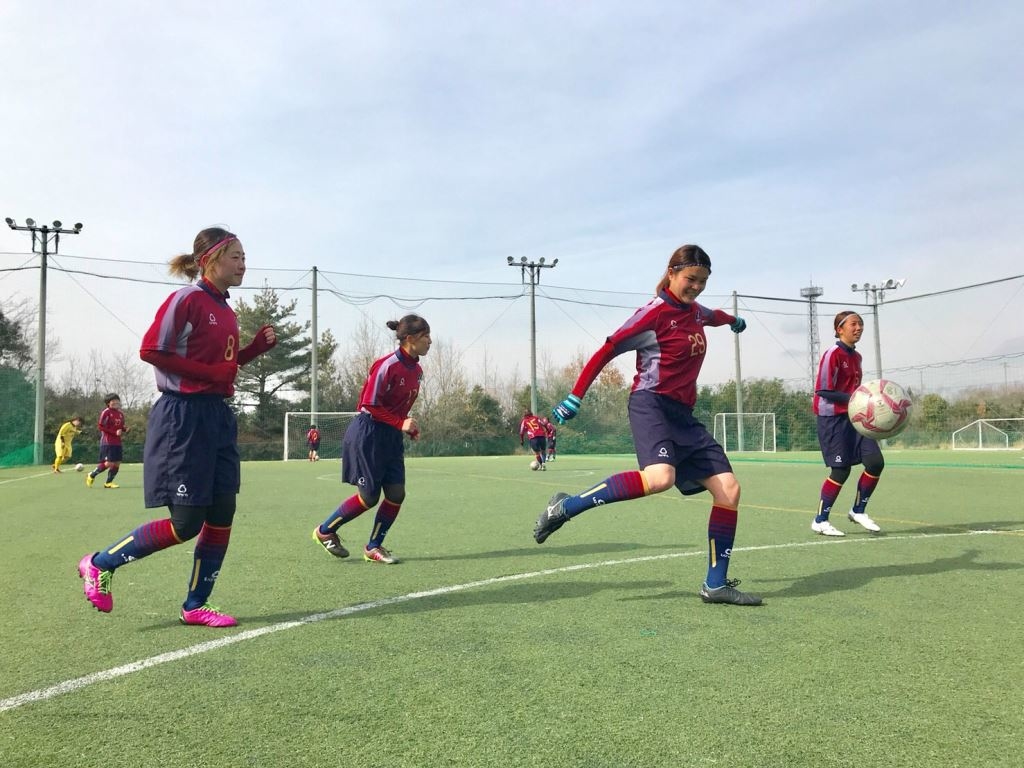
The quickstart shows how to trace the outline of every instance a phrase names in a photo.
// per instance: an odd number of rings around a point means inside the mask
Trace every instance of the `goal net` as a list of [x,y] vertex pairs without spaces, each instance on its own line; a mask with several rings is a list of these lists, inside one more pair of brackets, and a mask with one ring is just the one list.
[[752,451],[757,452],[776,452],[776,426],[774,413],[716,413],[713,419],[713,436],[726,452]]
[[320,433],[319,458],[324,459],[340,459],[343,435],[349,424],[358,414],[354,412],[286,412],[284,423],[284,461],[308,459],[309,449],[307,442],[307,434],[311,426],[315,424]]
[[1024,418],[998,418],[996,419],[979,419],[957,430],[952,433],[951,443],[953,450],[1014,450],[1024,448]]

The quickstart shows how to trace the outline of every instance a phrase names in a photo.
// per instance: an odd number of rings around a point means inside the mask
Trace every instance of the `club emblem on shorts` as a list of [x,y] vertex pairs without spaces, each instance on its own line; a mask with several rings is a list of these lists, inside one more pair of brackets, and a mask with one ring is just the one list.
[[183,482],[177,488],[176,492],[178,497],[187,497],[189,494],[187,487]]
[[367,478],[360,476],[356,484],[360,487],[365,487],[366,485],[366,479]]
[[658,454],[659,457],[666,458],[669,456],[667,449],[664,446],[659,449]]

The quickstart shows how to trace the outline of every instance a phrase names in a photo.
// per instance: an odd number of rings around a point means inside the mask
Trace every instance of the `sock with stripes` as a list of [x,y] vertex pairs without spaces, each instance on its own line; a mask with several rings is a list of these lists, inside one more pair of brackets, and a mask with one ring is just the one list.
[[708,570],[705,582],[709,588],[714,589],[723,586],[726,582],[727,571],[734,541],[738,514],[737,510],[715,505],[711,509],[708,525],[709,553]]
[[641,471],[629,471],[610,476],[596,486],[575,496],[564,499],[563,508],[570,519],[595,506],[642,497],[648,494],[648,490],[644,475]]
[[188,611],[203,606],[207,601],[217,579],[228,547],[232,527],[220,527],[204,523],[197,538],[194,553],[194,563],[187,596],[183,608]]
[[135,529],[127,536],[93,556],[93,565],[102,570],[114,571],[118,566],[134,561],[171,546],[181,543],[175,533],[170,518],[149,522]]
[[852,511],[855,513],[863,513],[870,498],[879,481],[879,477],[871,475],[865,470],[861,475],[858,481],[856,496]]
[[399,513],[401,505],[393,503],[385,499],[378,507],[372,532],[367,548],[372,548],[382,546],[384,538],[397,517]]
[[321,534],[326,535],[336,531],[341,526],[355,519],[369,508],[365,505],[360,495],[357,493],[347,499],[318,527]]
[[822,522],[828,520],[832,508],[843,486],[837,483],[830,478],[826,478],[821,489],[819,506],[817,514],[815,518],[815,522]]

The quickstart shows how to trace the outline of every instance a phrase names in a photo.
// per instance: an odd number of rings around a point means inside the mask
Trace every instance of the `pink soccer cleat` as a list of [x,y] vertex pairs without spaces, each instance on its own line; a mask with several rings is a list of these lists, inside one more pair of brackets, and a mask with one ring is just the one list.
[[180,615],[180,620],[183,624],[190,625],[200,625],[214,627],[229,627],[236,626],[238,623],[235,618],[220,611],[208,603],[196,609],[187,610],[183,608]]
[[111,579],[114,572],[101,570],[92,564],[92,553],[88,553],[80,559],[78,566],[78,572],[83,581],[83,590],[86,597],[95,608],[102,612],[111,612],[113,607],[113,600],[111,592]]

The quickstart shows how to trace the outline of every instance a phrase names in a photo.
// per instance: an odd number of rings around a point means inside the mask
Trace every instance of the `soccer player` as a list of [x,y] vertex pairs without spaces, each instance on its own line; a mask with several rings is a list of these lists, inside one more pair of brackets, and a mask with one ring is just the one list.
[[546,432],[546,446],[547,450],[546,459],[547,463],[556,459],[556,440],[557,432],[556,428],[552,422],[546,418],[541,417],[541,422],[545,428]]
[[262,326],[248,346],[240,347],[237,317],[228,303],[228,289],[241,284],[246,270],[245,253],[237,236],[219,227],[199,231],[191,253],[175,256],[170,262],[170,274],[195,282],[172,293],[162,304],[141,343],[140,359],[154,366],[159,397],[149,415],[144,454],[145,507],[168,507],[171,516],[145,523],[98,552],[85,554],[78,565],[86,597],[100,612],[112,611],[111,580],[116,568],[197,537],[187,593],[179,618],[183,624],[225,627],[237,625],[237,620],[208,603],[227,551],[240,483],[240,464],[236,417],[225,399],[233,395],[237,368],[271,349],[278,342],[272,326]]
[[315,424],[311,424],[306,437],[307,443],[309,450],[308,459],[311,463],[319,460],[318,452],[320,445],[320,432]]
[[342,480],[358,488],[356,493],[348,498],[318,526],[313,529],[311,537],[331,555],[341,558],[350,556],[337,534],[338,529],[378,504],[382,491],[384,498],[377,509],[369,540],[363,551],[365,561],[394,565],[398,560],[384,545],[384,539],[397,517],[406,495],[403,433],[414,440],[420,437],[418,422],[409,415],[418,395],[422,378],[420,359],[427,354],[432,343],[429,323],[419,315],[409,314],[397,321],[388,321],[386,326],[394,332],[399,345],[397,350],[373,362],[360,396],[357,416],[346,429],[342,447]]
[[727,579],[737,523],[740,487],[723,449],[692,413],[697,394],[697,378],[707,352],[706,328],[727,325],[737,334],[746,328],[744,319],[696,303],[711,274],[711,261],[706,252],[697,245],[685,245],[674,251],[656,289],[656,296],[613,333],[585,365],[569,395],[552,410],[555,420],[562,425],[578,413],[583,397],[602,369],[619,354],[635,350],[637,371],[628,403],[628,414],[640,470],[618,473],[574,496],[556,492],[534,526],[534,538],[539,544],[570,520],[592,507],[643,497],[675,486],[684,496],[708,490],[713,498],[708,527],[708,570],[698,593],[704,602],[743,605],[761,605],[761,596],[738,591],[739,580]]
[[547,431],[540,418],[533,414],[531,410],[526,410],[520,423],[519,434],[522,446],[528,438],[531,451],[533,451],[540,470],[546,470],[547,442]]
[[880,526],[864,511],[885,465],[879,442],[858,433],[850,421],[847,413],[848,401],[862,380],[862,358],[855,348],[864,330],[863,319],[856,312],[844,310],[834,317],[836,344],[824,352],[819,364],[813,399],[813,410],[816,416],[818,440],[825,464],[831,471],[821,487],[817,514],[811,524],[811,531],[826,536],[845,536],[844,532],[834,527],[828,517],[854,465],[863,464],[864,468],[858,480],[855,500],[847,518],[870,532],[880,532]]
[[71,458],[73,453],[73,440],[76,435],[81,434],[83,421],[81,416],[75,415],[61,426],[56,437],[54,446],[55,458],[53,465],[53,473],[61,473],[60,466]]
[[99,461],[95,469],[88,474],[85,479],[86,486],[92,487],[96,477],[106,469],[107,477],[103,487],[109,489],[116,489],[121,487],[113,481],[118,473],[123,456],[122,436],[129,431],[121,406],[120,396],[112,393],[104,397],[105,409],[101,413],[98,420],[98,427],[100,434]]

